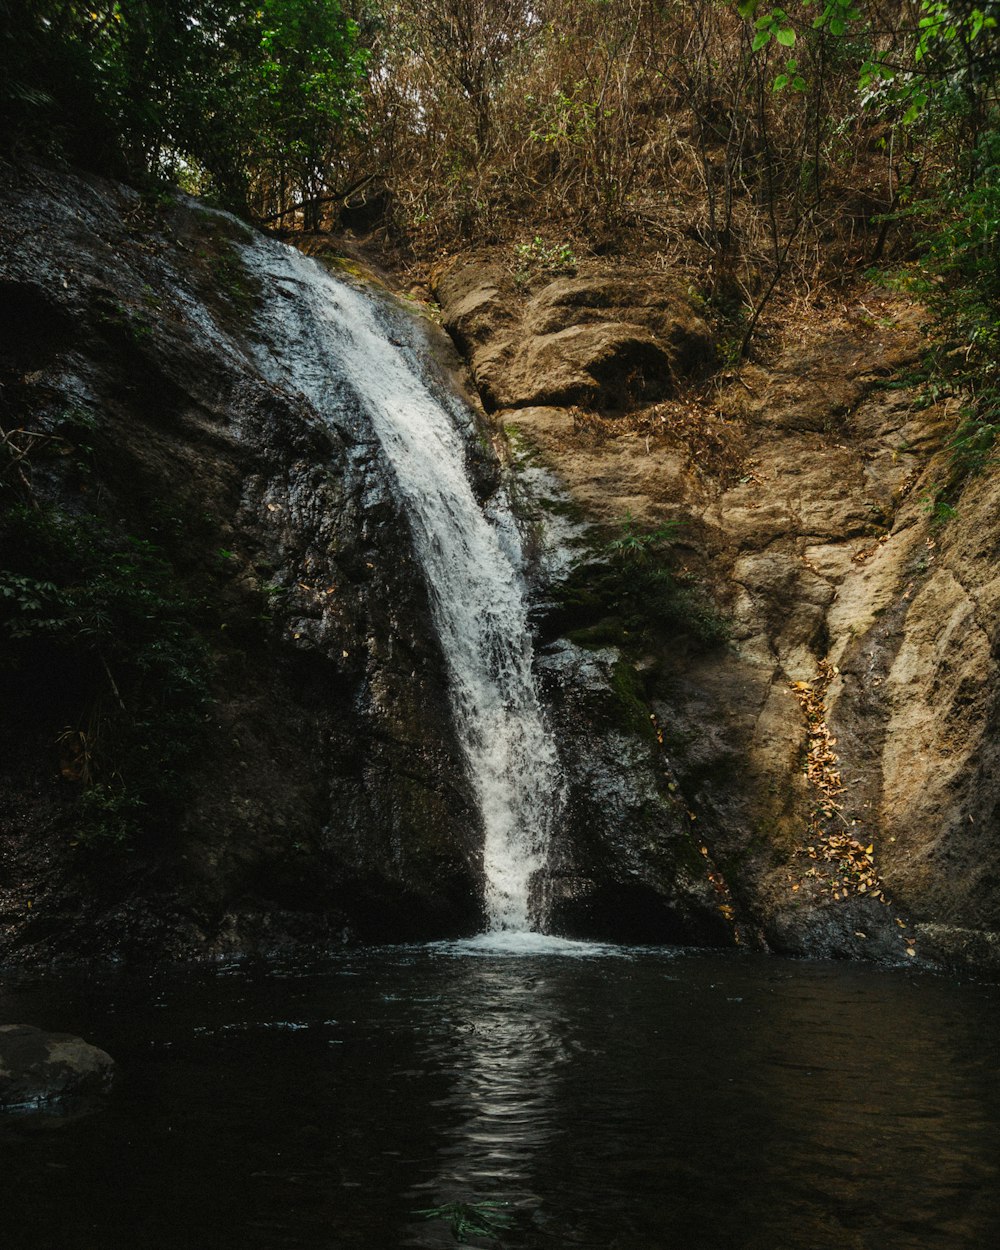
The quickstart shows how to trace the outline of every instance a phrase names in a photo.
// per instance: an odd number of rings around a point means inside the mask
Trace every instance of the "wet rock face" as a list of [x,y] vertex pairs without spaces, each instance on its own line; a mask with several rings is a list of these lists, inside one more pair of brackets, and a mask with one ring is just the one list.
[[[706,590],[730,625],[728,645],[699,649],[676,621],[649,624],[642,640],[605,632],[634,671],[642,704],[657,718],[671,790],[690,814],[712,878],[725,883],[742,938],[789,954],[951,962],[993,967],[1000,920],[1000,680],[1000,581],[996,576],[1000,482],[995,473],[968,480],[946,525],[936,525],[929,500],[948,475],[949,414],[919,401],[899,380],[922,352],[920,312],[875,292],[805,323],[703,402],[694,396],[650,406],[641,385],[630,392],[631,416],[581,355],[571,364],[560,343],[610,341],[624,322],[645,326],[671,358],[661,377],[679,377],[711,356],[696,320],[679,316],[671,339],[669,282],[660,296],[631,300],[660,319],[628,313],[617,274],[553,282],[519,303],[489,258],[449,269],[436,284],[446,325],[468,357],[485,400],[531,458],[561,480],[568,505],[614,534],[628,515],[639,531],[680,520],[671,565]],[[564,913],[588,924],[604,863],[634,864],[663,907],[669,895],[644,856],[653,829],[666,845],[679,846],[669,808],[660,807],[645,821],[610,793],[607,824],[591,809],[562,844]],[[596,742],[575,728],[564,696],[551,694],[569,761],[571,796]],[[627,751],[620,755],[620,776],[635,766]],[[574,630],[564,611],[557,629]]]
[[70,1034],[49,1032],[27,1025],[0,1025],[0,1111],[39,1109],[77,1097],[104,1094],[110,1089],[114,1075],[114,1061],[106,1052]]
[[633,675],[617,649],[591,651],[561,641],[544,649],[538,660],[542,687],[561,751],[565,790],[560,822],[554,833],[551,876],[548,886],[547,911],[552,931],[566,935],[620,941],[730,945],[734,932],[721,914],[693,837],[688,813],[670,790],[648,715],[637,699]]
[[[32,454],[4,507],[57,508],[96,524],[112,550],[128,538],[153,543],[200,634],[210,691],[194,759],[175,780],[184,793],[169,821],[150,824],[125,850],[74,844],[83,764],[60,766],[59,735],[117,696],[97,663],[64,696],[47,690],[44,673],[3,671],[5,707],[0,836],[6,872],[0,887],[0,949],[6,957],[71,958],[99,952],[149,957],[332,941],[468,933],[480,926],[477,820],[451,724],[444,669],[421,576],[381,452],[359,417],[327,425],[301,397],[266,382],[250,364],[255,302],[263,296],[239,265],[239,225],[183,205],[148,207],[134,194],[98,181],[34,169],[3,187],[2,313],[13,332],[0,339],[3,425],[51,436],[70,409],[86,426],[86,470],[74,468],[78,454]],[[123,674],[111,672],[127,713]]]

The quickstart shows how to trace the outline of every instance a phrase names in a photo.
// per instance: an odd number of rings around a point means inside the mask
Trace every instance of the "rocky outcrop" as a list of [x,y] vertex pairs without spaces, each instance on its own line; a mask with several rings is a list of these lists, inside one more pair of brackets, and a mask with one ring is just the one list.
[[545,283],[535,292],[519,292],[501,266],[459,262],[437,277],[437,293],[444,309],[444,323],[467,358],[481,396],[488,409],[545,405],[576,406],[586,409],[629,409],[638,401],[659,399],[674,394],[680,380],[704,373],[713,360],[713,346],[707,325],[696,313],[689,298],[674,287],[639,277],[564,276]]
[[[390,474],[371,435],[355,425],[322,423],[302,397],[264,381],[245,346],[259,292],[238,259],[239,223],[183,204],[156,203],[94,179],[36,170],[4,183],[0,362],[4,429],[23,456],[5,463],[5,518],[66,516],[93,540],[111,613],[129,591],[128,552],[154,568],[163,628],[188,630],[185,654],[169,671],[183,684],[190,655],[200,663],[209,687],[205,708],[183,724],[198,744],[173,775],[156,702],[136,721],[144,674],[173,641],[149,625],[151,653],[137,646],[109,662],[72,628],[55,639],[31,615],[17,668],[3,664],[0,947],[6,957],[70,958],[117,951],[139,956],[273,948],[288,943],[469,933],[480,926],[478,824],[451,724],[443,662]],[[130,762],[161,752],[167,776],[140,796],[141,832],[119,845],[109,817],[94,838],[80,826],[88,778],[106,781],[100,799],[111,807],[127,791],[116,776],[124,734],[131,738]],[[16,569],[39,583],[52,574],[44,568]],[[142,598],[128,620],[145,629]]]
[[[525,464],[545,466],[565,488],[555,510],[595,524],[588,577],[600,568],[600,548],[627,523],[637,534],[680,521],[669,559],[676,575],[703,589],[729,623],[729,643],[706,648],[676,619],[646,626],[640,638],[612,619],[590,646],[615,642],[660,730],[666,767],[717,880],[725,882],[743,938],[787,953],[988,963],[1000,927],[997,669],[1000,583],[996,569],[1000,483],[988,474],[968,480],[949,520],[933,510],[938,486],[949,477],[946,443],[951,415],[900,383],[922,349],[919,311],[878,291],[814,315],[785,335],[764,360],[673,400],[644,404],[641,387],[629,394],[631,409],[595,386],[587,392],[591,413],[564,386],[564,364],[550,353],[550,323],[531,319],[548,303],[565,310],[565,279],[537,287],[526,306],[498,279],[496,266],[457,264],[435,287],[448,325]],[[579,314],[580,335],[596,322],[639,323],[652,303],[649,277],[637,289],[635,313],[623,309],[625,284],[614,274],[581,278],[596,295]],[[624,863],[651,838],[627,818],[617,834]],[[574,617],[564,604],[549,616],[549,630],[573,632]],[[660,812],[650,826],[669,842],[671,821]],[[614,839],[605,831],[591,857],[601,858]],[[598,291],[614,292],[602,313]],[[665,283],[660,308],[676,296]]]
[[104,1094],[110,1089],[114,1075],[114,1061],[106,1052],[70,1034],[47,1032],[28,1025],[1,1025],[0,1030],[0,1111],[44,1109],[74,1098]]

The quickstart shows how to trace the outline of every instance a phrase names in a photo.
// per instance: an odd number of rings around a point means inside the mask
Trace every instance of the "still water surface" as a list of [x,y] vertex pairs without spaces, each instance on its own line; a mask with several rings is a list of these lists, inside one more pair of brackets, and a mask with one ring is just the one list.
[[491,1236],[464,1230],[471,1246],[525,1248],[589,1246],[631,1250],[990,1250],[1000,1244],[1000,988],[909,972],[709,953],[544,944],[539,948],[472,943],[348,952],[309,967],[262,963],[94,979],[25,981],[0,996],[0,1022],[19,1021],[81,1033],[120,1060],[120,1083],[101,1111],[77,1118],[21,1117],[0,1122],[0,1246],[72,1249],[261,1247],[439,1247],[456,1245],[457,1217],[479,1214],[494,1222]]

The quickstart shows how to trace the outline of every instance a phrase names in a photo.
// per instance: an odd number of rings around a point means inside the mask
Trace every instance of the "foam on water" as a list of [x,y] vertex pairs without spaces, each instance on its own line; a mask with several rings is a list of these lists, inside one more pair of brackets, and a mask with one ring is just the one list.
[[430,943],[427,949],[440,954],[459,957],[502,957],[521,958],[560,957],[581,959],[612,957],[627,958],[636,955],[635,948],[608,943],[563,938],[538,932],[503,930],[487,932],[467,939]]

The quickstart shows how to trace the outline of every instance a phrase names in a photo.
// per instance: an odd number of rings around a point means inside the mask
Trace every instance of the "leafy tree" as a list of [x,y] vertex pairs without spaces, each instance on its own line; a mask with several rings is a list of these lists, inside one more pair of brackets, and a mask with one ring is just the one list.
[[[736,9],[752,28],[752,52],[765,57],[773,41],[790,49],[800,37],[849,43],[858,60],[858,85],[865,111],[905,142],[918,135],[924,144],[924,161],[915,163],[914,179],[893,196],[892,214],[915,225],[920,258],[905,277],[906,284],[922,296],[936,317],[936,341],[929,358],[937,390],[946,385],[960,400],[961,419],[952,444],[956,486],[966,471],[980,469],[992,459],[1000,424],[1000,192],[1000,4],[995,0],[919,0],[910,10],[863,6],[863,0],[804,0],[796,13],[762,6],[758,0],[741,0]],[[773,88],[806,87],[795,62],[790,60],[773,81]],[[917,174],[924,179],[918,194]]]
[[0,0],[0,48],[6,68],[0,84],[0,101],[8,118],[7,144],[62,150],[73,159],[102,171],[130,177],[183,175],[200,188],[211,188],[231,207],[264,206],[317,196],[328,186],[337,133],[357,112],[357,84],[364,62],[356,25],[336,0],[118,0],[112,4],[72,0]]
[[[360,100],[357,85],[366,57],[357,44],[358,25],[345,17],[337,0],[263,0],[256,16],[259,59],[248,66],[248,95],[254,96],[251,108],[260,146],[255,154],[248,154],[248,164],[255,163],[255,184],[262,190],[271,188],[279,210],[285,208],[289,188],[298,188],[308,203],[305,226],[316,225],[315,202],[329,187],[336,137],[359,110]],[[253,133],[243,136],[252,141]]]

